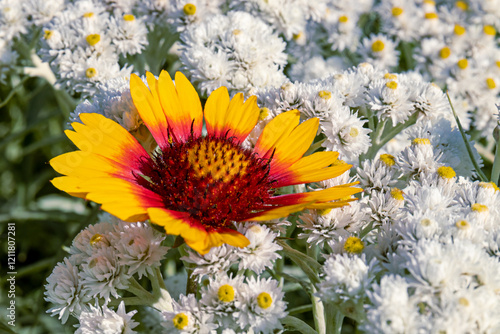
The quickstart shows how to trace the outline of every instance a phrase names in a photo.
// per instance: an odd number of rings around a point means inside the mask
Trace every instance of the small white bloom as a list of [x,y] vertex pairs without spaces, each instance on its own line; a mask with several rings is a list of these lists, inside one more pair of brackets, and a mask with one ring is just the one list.
[[243,301],[235,303],[238,309],[235,316],[242,329],[251,329],[256,332],[260,332],[266,334],[274,333],[274,330],[283,328],[279,320],[287,315],[286,308],[286,304],[283,300],[284,294],[279,286],[277,281],[270,278],[266,279],[252,277],[246,281],[248,285],[246,291],[243,292]]
[[250,243],[249,245],[243,248],[235,248],[236,255],[238,256],[240,261],[239,266],[239,270],[248,269],[253,271],[258,274],[262,273],[267,268],[272,268],[273,264],[273,261],[282,257],[277,253],[283,248],[275,242],[277,235],[265,225],[253,224],[249,224],[241,225],[238,227],[238,231],[246,236]]
[[136,310],[126,313],[123,300],[119,305],[116,312],[105,305],[101,307],[97,306],[97,307],[90,305],[90,309],[81,313],[79,317],[79,324],[78,328],[75,332],[75,334],[131,334],[138,333],[132,329],[140,324],[132,320],[132,318],[137,312]]
[[111,247],[99,249],[89,257],[85,261],[82,265],[82,270],[79,275],[82,285],[88,295],[92,297],[98,296],[106,301],[110,301],[110,295],[118,299],[120,296],[117,290],[128,288],[128,282],[131,276],[127,273],[127,269],[125,266],[121,266],[115,250]]
[[78,274],[80,269],[65,257],[63,262],[59,262],[53,270],[51,274],[47,279],[47,283],[45,286],[45,300],[56,305],[47,311],[49,313],[53,316],[58,315],[58,319],[64,324],[66,323],[70,314],[77,316],[88,308],[87,304],[91,299],[91,297],[87,295],[83,288]]
[[164,319],[162,324],[166,329],[166,333],[205,334],[212,333],[218,326],[213,323],[213,315],[210,315],[203,310],[193,294],[189,294],[188,296],[181,295],[178,302],[174,301],[173,304],[173,311],[163,311],[162,314]]

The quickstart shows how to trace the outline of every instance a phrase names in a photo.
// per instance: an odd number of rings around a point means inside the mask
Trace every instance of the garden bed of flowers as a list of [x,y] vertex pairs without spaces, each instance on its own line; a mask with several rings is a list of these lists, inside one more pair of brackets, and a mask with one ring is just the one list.
[[0,1],[0,232],[1,248],[0,333],[224,333],[500,333],[500,148],[500,1],[307,0],[52,0]]

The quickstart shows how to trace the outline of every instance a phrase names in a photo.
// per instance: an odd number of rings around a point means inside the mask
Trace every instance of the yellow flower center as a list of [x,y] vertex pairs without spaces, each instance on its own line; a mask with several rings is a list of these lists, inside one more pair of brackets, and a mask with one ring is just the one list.
[[396,17],[401,15],[403,13],[403,9],[400,7],[393,7],[391,11],[392,15],[392,16]]
[[372,47],[371,47],[373,52],[379,52],[383,51],[385,47],[384,43],[380,40],[375,40],[377,41],[373,42]]
[[489,210],[487,206],[479,203],[473,203],[471,207],[472,211],[479,212],[487,212]]
[[359,129],[356,127],[351,127],[349,134],[351,138],[352,137],[354,138],[357,137],[359,134]]
[[131,14],[125,14],[124,16],[123,14],[123,19],[126,21],[133,21],[135,20],[135,16]]
[[323,99],[326,100],[330,99],[332,95],[333,94],[329,91],[323,90],[319,92],[318,91],[318,96]]
[[437,172],[438,174],[441,178],[450,179],[456,176],[456,172],[454,171],[452,167],[446,166],[442,166],[438,168]]
[[393,90],[397,89],[398,85],[396,81],[390,81],[386,83],[386,87]]
[[257,300],[258,305],[263,309],[265,309],[269,308],[272,304],[272,298],[269,293],[265,292],[263,292],[258,295]]
[[466,31],[465,27],[464,27],[460,25],[456,24],[454,27],[454,33],[457,35],[462,35],[466,33]]
[[96,76],[97,74],[97,72],[95,68],[88,68],[85,72],[86,77],[88,78],[92,78]]
[[188,3],[183,7],[183,11],[185,15],[189,15],[190,16],[195,14],[196,12],[196,6],[194,4]]
[[460,220],[455,223],[457,224],[455,224],[458,229],[465,230],[469,228],[470,226],[470,224],[465,220]]
[[429,139],[427,138],[416,138],[412,140],[412,144],[415,145],[430,145],[431,143]]
[[466,58],[462,58],[464,59],[460,59],[457,63],[457,65],[461,70],[462,68],[462,70],[467,68],[468,66],[468,60]]
[[344,248],[345,251],[352,254],[358,254],[362,252],[364,248],[364,243],[361,239],[357,237],[351,236],[345,241]]
[[91,34],[86,37],[86,39],[87,43],[91,46],[93,46],[97,44],[100,40],[100,35],[98,34]]
[[[191,167],[193,168],[195,177],[200,178],[210,176],[215,180],[221,180],[224,182],[228,182],[233,179],[234,176],[244,176],[249,162],[245,155],[240,150],[220,141],[205,141],[207,140],[193,144],[195,145],[188,149],[188,160]],[[221,152],[225,152],[224,158],[220,157]]]
[[468,300],[469,299],[464,298],[466,297],[460,297],[458,301],[460,305],[465,306],[469,306],[470,304]]
[[188,324],[188,318],[186,314],[182,313],[178,313],[172,320],[175,328],[181,330],[185,328]]
[[439,52],[439,56],[443,59],[445,59],[449,57],[451,53],[451,51],[449,47],[446,46],[442,48]]
[[392,188],[390,192],[392,198],[393,198],[399,201],[403,201],[404,199],[404,195],[403,191],[397,188]]
[[232,32],[233,35],[237,35],[241,34],[241,30],[239,29],[234,29]]
[[384,76],[385,79],[390,80],[396,80],[397,78],[397,74],[390,73],[386,73]]
[[348,17],[344,15],[342,16],[340,16],[338,20],[340,23],[347,23],[348,21]]
[[393,155],[389,154],[383,154],[381,155],[380,156],[380,161],[386,165],[390,167],[395,165],[395,158]]
[[479,185],[481,188],[488,189],[495,189],[493,190],[498,191],[500,190],[496,184],[492,182],[480,182]]
[[493,78],[487,78],[486,81],[487,87],[490,89],[494,89],[496,88],[496,84]]
[[432,19],[438,19],[438,14],[435,12],[427,12],[429,13],[425,13],[425,19],[431,20]]
[[468,8],[468,4],[464,1],[457,1],[455,4],[457,8],[462,9],[460,10],[466,11]]
[[420,222],[422,226],[426,227],[431,225],[432,223],[432,221],[431,220],[427,218],[423,218]]
[[45,30],[44,33],[44,39],[50,39],[53,34],[53,31],[49,30]]
[[257,225],[252,225],[248,230],[252,231],[254,233],[261,233],[262,231],[262,227],[256,224]]
[[500,68],[500,60],[495,62],[496,66]]
[[298,40],[303,37],[304,32],[303,34],[303,32],[300,32],[296,34],[293,34],[293,38],[294,40]]
[[269,116],[269,112],[270,112],[268,108],[266,107],[264,107],[260,109],[259,118],[260,122],[261,121],[268,117]]
[[92,237],[89,241],[90,245],[93,246],[102,240],[103,240],[104,237],[101,235],[97,233],[92,236]]
[[88,13],[84,13],[83,16],[85,18],[90,18],[94,16],[94,13],[92,12],[86,12]]
[[219,300],[226,303],[234,300],[234,295],[235,295],[233,287],[227,284],[225,284],[220,287],[218,291],[218,296]]
[[423,3],[428,5],[435,6],[435,1],[431,0],[424,0]]
[[496,34],[496,30],[493,26],[489,25],[485,25],[483,29],[483,30],[486,35],[495,36]]

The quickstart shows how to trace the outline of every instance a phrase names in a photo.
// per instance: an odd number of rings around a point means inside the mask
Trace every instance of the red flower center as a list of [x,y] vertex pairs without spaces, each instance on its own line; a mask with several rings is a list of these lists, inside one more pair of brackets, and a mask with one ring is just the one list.
[[142,161],[141,171],[142,175],[136,175],[136,181],[142,186],[160,195],[166,208],[172,210],[189,213],[192,218],[200,222],[208,229],[216,229],[229,226],[234,221],[241,221],[247,218],[249,214],[261,211],[269,206],[265,204],[274,193],[272,186],[273,180],[269,178],[270,160],[258,158],[252,151],[241,147],[230,138],[199,137],[190,139],[186,142],[180,143],[174,143],[155,154],[152,158]]

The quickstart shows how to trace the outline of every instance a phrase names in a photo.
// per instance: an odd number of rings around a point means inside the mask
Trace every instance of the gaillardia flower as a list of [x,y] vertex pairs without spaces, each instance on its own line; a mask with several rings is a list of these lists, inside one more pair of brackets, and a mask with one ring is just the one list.
[[[299,123],[299,111],[293,110],[280,114],[265,127],[253,149],[243,147],[242,143],[256,125],[259,117],[259,109],[254,95],[245,101],[242,93],[236,94],[231,100],[225,86],[215,90],[209,97],[203,110],[197,93],[185,76],[178,72],[175,77],[175,85],[167,72],[162,71],[158,79],[147,72],[147,85],[136,75],[131,75],[130,88],[133,101],[143,121],[158,144],[157,148],[150,156],[129,132],[113,121],[99,114],[80,114],[81,123],[72,123],[73,131],[67,130],[66,134],[79,150],[61,155],[49,161],[53,168],[64,176],[51,180],[56,187],[73,195],[102,204],[102,209],[125,221],[149,220],[154,224],[162,226],[167,234],[180,235],[190,247],[202,254],[223,243],[244,248],[249,242],[246,237],[235,230],[233,222],[262,221],[283,217],[306,208],[328,208],[346,205],[352,195],[362,190],[348,184],[317,191],[279,195],[274,191],[280,187],[320,181],[338,176],[349,169],[350,165],[336,164],[338,152],[319,152],[303,157],[316,135],[319,122],[316,118]],[[204,122],[206,127],[206,136],[201,135]]]

